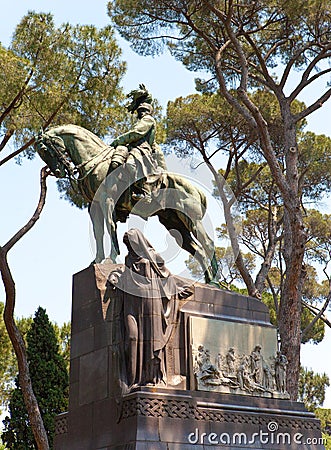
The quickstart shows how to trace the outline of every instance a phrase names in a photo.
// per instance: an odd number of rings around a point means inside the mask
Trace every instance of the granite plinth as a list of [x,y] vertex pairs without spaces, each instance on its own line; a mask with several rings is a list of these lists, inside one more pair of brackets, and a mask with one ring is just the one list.
[[75,275],[73,285],[72,332],[69,412],[57,417],[54,450],[124,450],[143,449],[177,450],[216,448],[241,449],[245,448],[268,449],[323,450],[318,419],[304,409],[303,404],[282,399],[240,395],[228,393],[197,391],[194,386],[190,348],[192,344],[192,319],[207,319],[214,320],[231,327],[233,323],[238,323],[244,330],[246,326],[259,327],[260,332],[274,333],[274,329],[270,323],[267,307],[258,300],[203,285],[196,285],[193,297],[181,302],[176,327],[167,347],[167,357],[169,368],[167,387],[141,387],[121,397],[114,389],[110,326],[107,314],[110,299],[107,275],[115,265],[94,265]]
[[[65,433],[57,435],[58,449],[69,450],[162,449],[166,450],[175,449],[246,448],[261,449],[309,449],[320,450],[324,449],[320,433],[319,422],[313,415],[305,410],[302,404],[285,400],[249,399],[247,397],[174,390],[142,388],[127,395],[118,404],[114,398],[96,402],[88,410],[84,409],[76,420],[80,419],[80,424],[76,427],[68,420],[68,427],[75,431],[76,435]],[[63,422],[63,416],[57,419]]]

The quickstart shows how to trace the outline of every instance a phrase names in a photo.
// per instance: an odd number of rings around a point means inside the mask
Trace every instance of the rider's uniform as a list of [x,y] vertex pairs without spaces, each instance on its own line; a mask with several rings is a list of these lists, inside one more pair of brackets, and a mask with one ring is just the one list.
[[155,136],[155,119],[150,114],[146,114],[136,122],[132,129],[116,138],[111,145],[116,148],[112,159],[113,161],[117,161],[122,164],[125,162],[126,166],[130,173],[138,179],[145,177],[149,174],[153,173],[155,169],[155,162],[153,156],[153,147]]
[[115,149],[111,162],[120,165],[124,165],[130,175],[132,182],[138,181],[138,186],[142,190],[146,192],[146,186],[144,182],[150,176],[155,174],[159,168],[166,169],[166,167],[163,153],[155,141],[155,133],[156,123],[151,114],[147,113],[136,122],[132,129],[116,138],[111,144]]

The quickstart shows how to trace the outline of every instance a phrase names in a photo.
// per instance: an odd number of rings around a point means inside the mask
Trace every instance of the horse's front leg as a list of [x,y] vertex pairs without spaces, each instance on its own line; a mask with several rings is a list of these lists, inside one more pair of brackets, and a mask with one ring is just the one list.
[[110,238],[111,241],[110,258],[112,262],[116,263],[116,259],[117,257],[120,253],[119,245],[117,236],[117,232],[116,215],[114,206],[114,202],[111,198],[107,198],[107,205],[108,215],[106,221],[107,228]]
[[107,230],[110,237],[111,242],[111,246],[110,257],[111,261],[115,263],[116,259],[120,252],[117,237],[117,230],[115,214],[115,203],[113,199],[109,195],[105,189],[100,196],[100,205],[106,225]]
[[91,219],[93,230],[96,246],[96,254],[95,258],[94,263],[99,263],[103,261],[105,257],[104,250],[103,240],[104,234],[104,218],[103,213],[100,206],[98,202],[95,201],[89,204],[88,211]]

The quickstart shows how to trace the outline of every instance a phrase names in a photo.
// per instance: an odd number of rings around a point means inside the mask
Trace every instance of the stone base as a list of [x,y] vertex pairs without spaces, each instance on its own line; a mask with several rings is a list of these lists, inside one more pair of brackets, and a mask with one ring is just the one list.
[[[276,450],[285,449],[300,450],[304,449],[319,450],[324,449],[318,421],[313,414],[306,411],[302,403],[280,400],[260,398],[249,399],[238,395],[228,395],[182,391],[172,391],[161,389],[142,388],[137,391],[127,395],[118,403],[113,399],[103,400],[87,406],[82,410],[79,422],[71,423],[70,416],[59,416],[57,420],[57,430],[62,429],[62,434],[56,435],[55,450],[132,450],[136,449],[171,450],[200,450],[212,448],[242,449],[247,448]],[[72,429],[69,435],[65,430],[65,420]]]
[[[202,330],[200,318],[210,320],[217,329],[226,331],[228,340],[232,324],[240,324],[235,330],[241,329],[243,340],[252,334],[252,341],[247,348],[239,348],[238,352],[248,353],[258,335],[266,354],[269,347],[273,351],[272,342],[274,330],[270,322],[266,306],[258,300],[203,285],[196,285],[193,297],[181,303],[178,321],[167,348],[167,362],[170,368],[167,387],[141,387],[130,393],[121,397],[114,393],[110,332],[111,324],[107,319],[107,310],[111,297],[108,292],[107,273],[114,269],[114,265],[90,266],[74,276],[73,292],[69,411],[57,417],[54,450],[121,450],[145,449],[175,450],[215,448],[240,449],[246,448],[265,449],[323,450],[319,422],[312,413],[307,412],[302,404],[284,399],[247,395],[198,390],[193,370],[192,347],[197,344],[205,344],[214,353],[212,339],[207,332],[197,333]],[[223,349],[221,338],[216,346],[223,354],[230,344],[229,340]],[[233,341],[239,335],[235,331]]]

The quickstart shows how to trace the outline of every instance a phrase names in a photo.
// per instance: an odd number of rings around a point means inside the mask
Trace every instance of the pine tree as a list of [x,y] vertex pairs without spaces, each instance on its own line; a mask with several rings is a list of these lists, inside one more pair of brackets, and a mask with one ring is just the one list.
[[[46,430],[51,447],[54,435],[54,417],[67,409],[68,395],[68,374],[64,358],[61,356],[55,330],[43,308],[39,307],[36,313],[31,326],[27,334],[27,354],[33,389],[37,398]],[[4,442],[10,450],[33,450],[37,448],[34,441],[22,395],[21,390],[16,379],[16,386],[12,392],[9,405],[9,414],[4,421],[4,431],[2,438]]]
[[299,401],[304,402],[306,407],[309,411],[313,411],[317,408],[322,406],[325,399],[325,393],[326,387],[330,386],[330,382],[329,378],[325,373],[321,374],[312,372],[314,371],[307,368],[301,367],[300,370],[299,393]]

